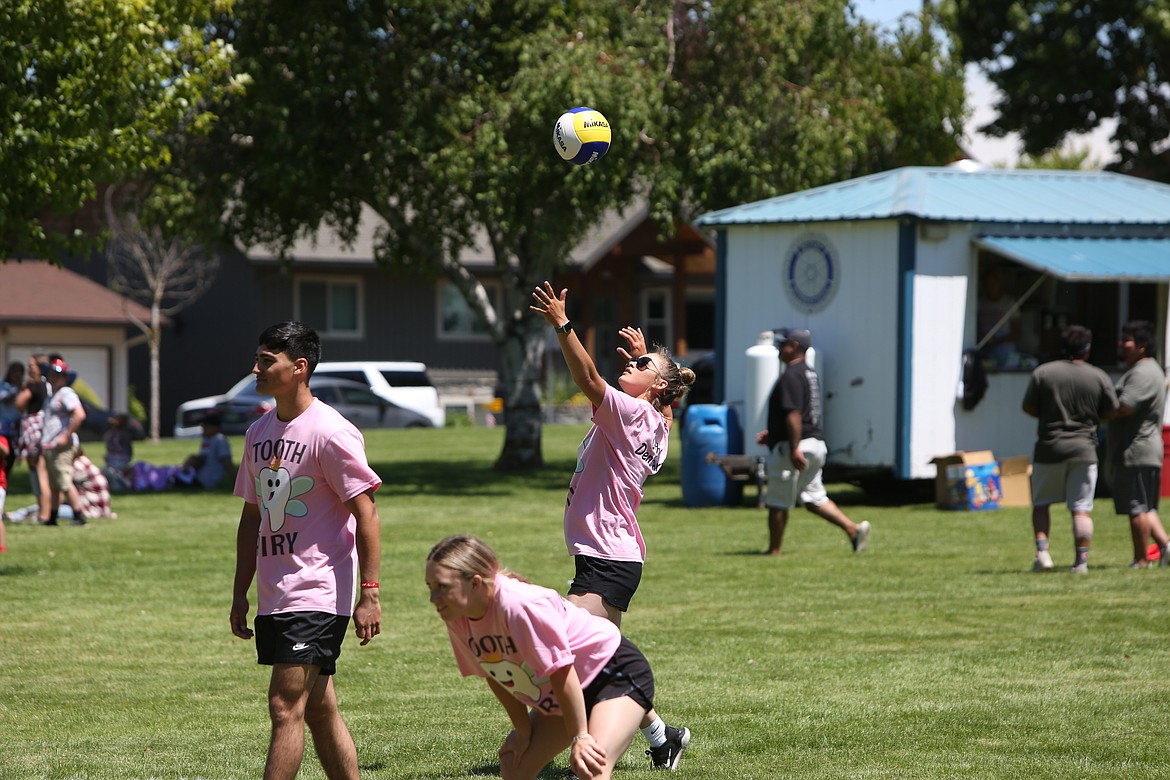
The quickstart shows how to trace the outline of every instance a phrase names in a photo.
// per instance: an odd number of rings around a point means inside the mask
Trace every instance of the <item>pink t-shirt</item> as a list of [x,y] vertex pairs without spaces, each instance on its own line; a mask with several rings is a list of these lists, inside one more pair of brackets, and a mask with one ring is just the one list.
[[609,621],[570,603],[553,590],[497,574],[495,596],[487,614],[478,620],[459,618],[446,623],[458,666],[463,675],[494,679],[521,702],[546,714],[559,716],[561,711],[550,684],[550,674],[572,664],[583,689],[587,687],[616,652],[621,640],[620,630]]
[[635,398],[618,389],[607,387],[602,403],[594,411],[593,424],[579,447],[577,465],[570,484],[564,519],[566,541],[570,554],[613,560],[645,562],[645,545],[635,516],[643,496],[642,485],[649,476],[659,471],[667,456],[669,436],[664,417],[647,401]]
[[258,614],[317,611],[346,616],[352,615],[357,589],[356,521],[344,502],[381,485],[380,477],[367,465],[362,434],[333,408],[317,399],[304,412],[287,423],[280,421],[274,408],[249,427],[234,493],[248,502],[260,504],[261,521],[257,543]]

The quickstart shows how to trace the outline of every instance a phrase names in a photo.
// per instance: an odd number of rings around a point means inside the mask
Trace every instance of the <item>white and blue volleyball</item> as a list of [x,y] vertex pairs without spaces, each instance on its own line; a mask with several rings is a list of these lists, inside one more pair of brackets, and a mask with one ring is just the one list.
[[556,150],[563,159],[576,165],[585,165],[601,159],[609,149],[611,141],[611,128],[605,117],[597,110],[587,107],[577,107],[567,111],[560,116],[554,127],[553,140]]

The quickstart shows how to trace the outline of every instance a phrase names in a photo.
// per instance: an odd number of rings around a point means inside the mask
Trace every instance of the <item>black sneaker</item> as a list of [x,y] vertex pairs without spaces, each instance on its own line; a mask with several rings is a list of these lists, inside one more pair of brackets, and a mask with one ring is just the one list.
[[692,733],[686,728],[677,728],[667,725],[666,730],[666,742],[661,746],[647,750],[646,754],[651,756],[653,767],[657,769],[665,769],[673,772],[678,768],[682,754],[689,743]]
[[71,521],[71,526],[86,526],[87,522],[84,517],[79,516],[75,516]]

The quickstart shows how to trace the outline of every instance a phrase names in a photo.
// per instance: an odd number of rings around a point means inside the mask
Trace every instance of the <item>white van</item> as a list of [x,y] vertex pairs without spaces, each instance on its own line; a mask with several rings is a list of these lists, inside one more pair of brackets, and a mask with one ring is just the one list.
[[[418,362],[320,362],[314,373],[314,377],[340,378],[358,382],[398,405],[422,415],[435,427],[443,427],[445,423],[445,409],[440,403],[438,393],[426,373],[426,365]],[[201,418],[205,412],[218,404],[232,401],[237,395],[254,387],[255,377],[251,373],[240,380],[225,394],[195,399],[185,402],[178,407],[174,432],[176,439],[202,436]]]
[[318,364],[314,372],[314,377],[326,376],[350,380],[364,384],[401,406],[423,415],[436,427],[443,427],[445,423],[445,410],[440,402],[438,392],[426,373],[426,365],[420,362],[380,362],[350,361],[332,362],[326,361]]

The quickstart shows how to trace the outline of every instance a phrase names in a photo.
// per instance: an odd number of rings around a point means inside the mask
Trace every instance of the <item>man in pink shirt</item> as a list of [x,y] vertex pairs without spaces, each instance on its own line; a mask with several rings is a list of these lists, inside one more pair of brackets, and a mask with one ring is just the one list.
[[246,640],[254,636],[247,623],[251,582],[256,578],[258,606],[254,630],[259,663],[273,667],[269,689],[269,706],[272,728],[264,779],[295,778],[304,755],[304,724],[308,724],[325,773],[332,778],[359,778],[356,747],[338,710],[333,674],[351,615],[363,647],[380,632],[381,612],[379,599],[380,523],[372,495],[382,482],[366,461],[362,434],[331,407],[314,398],[307,383],[321,357],[318,334],[300,322],[289,322],[270,327],[261,334],[253,370],[259,392],[273,396],[277,406],[249,427],[234,493],[245,500],[237,534],[237,559],[230,621],[233,634]]

